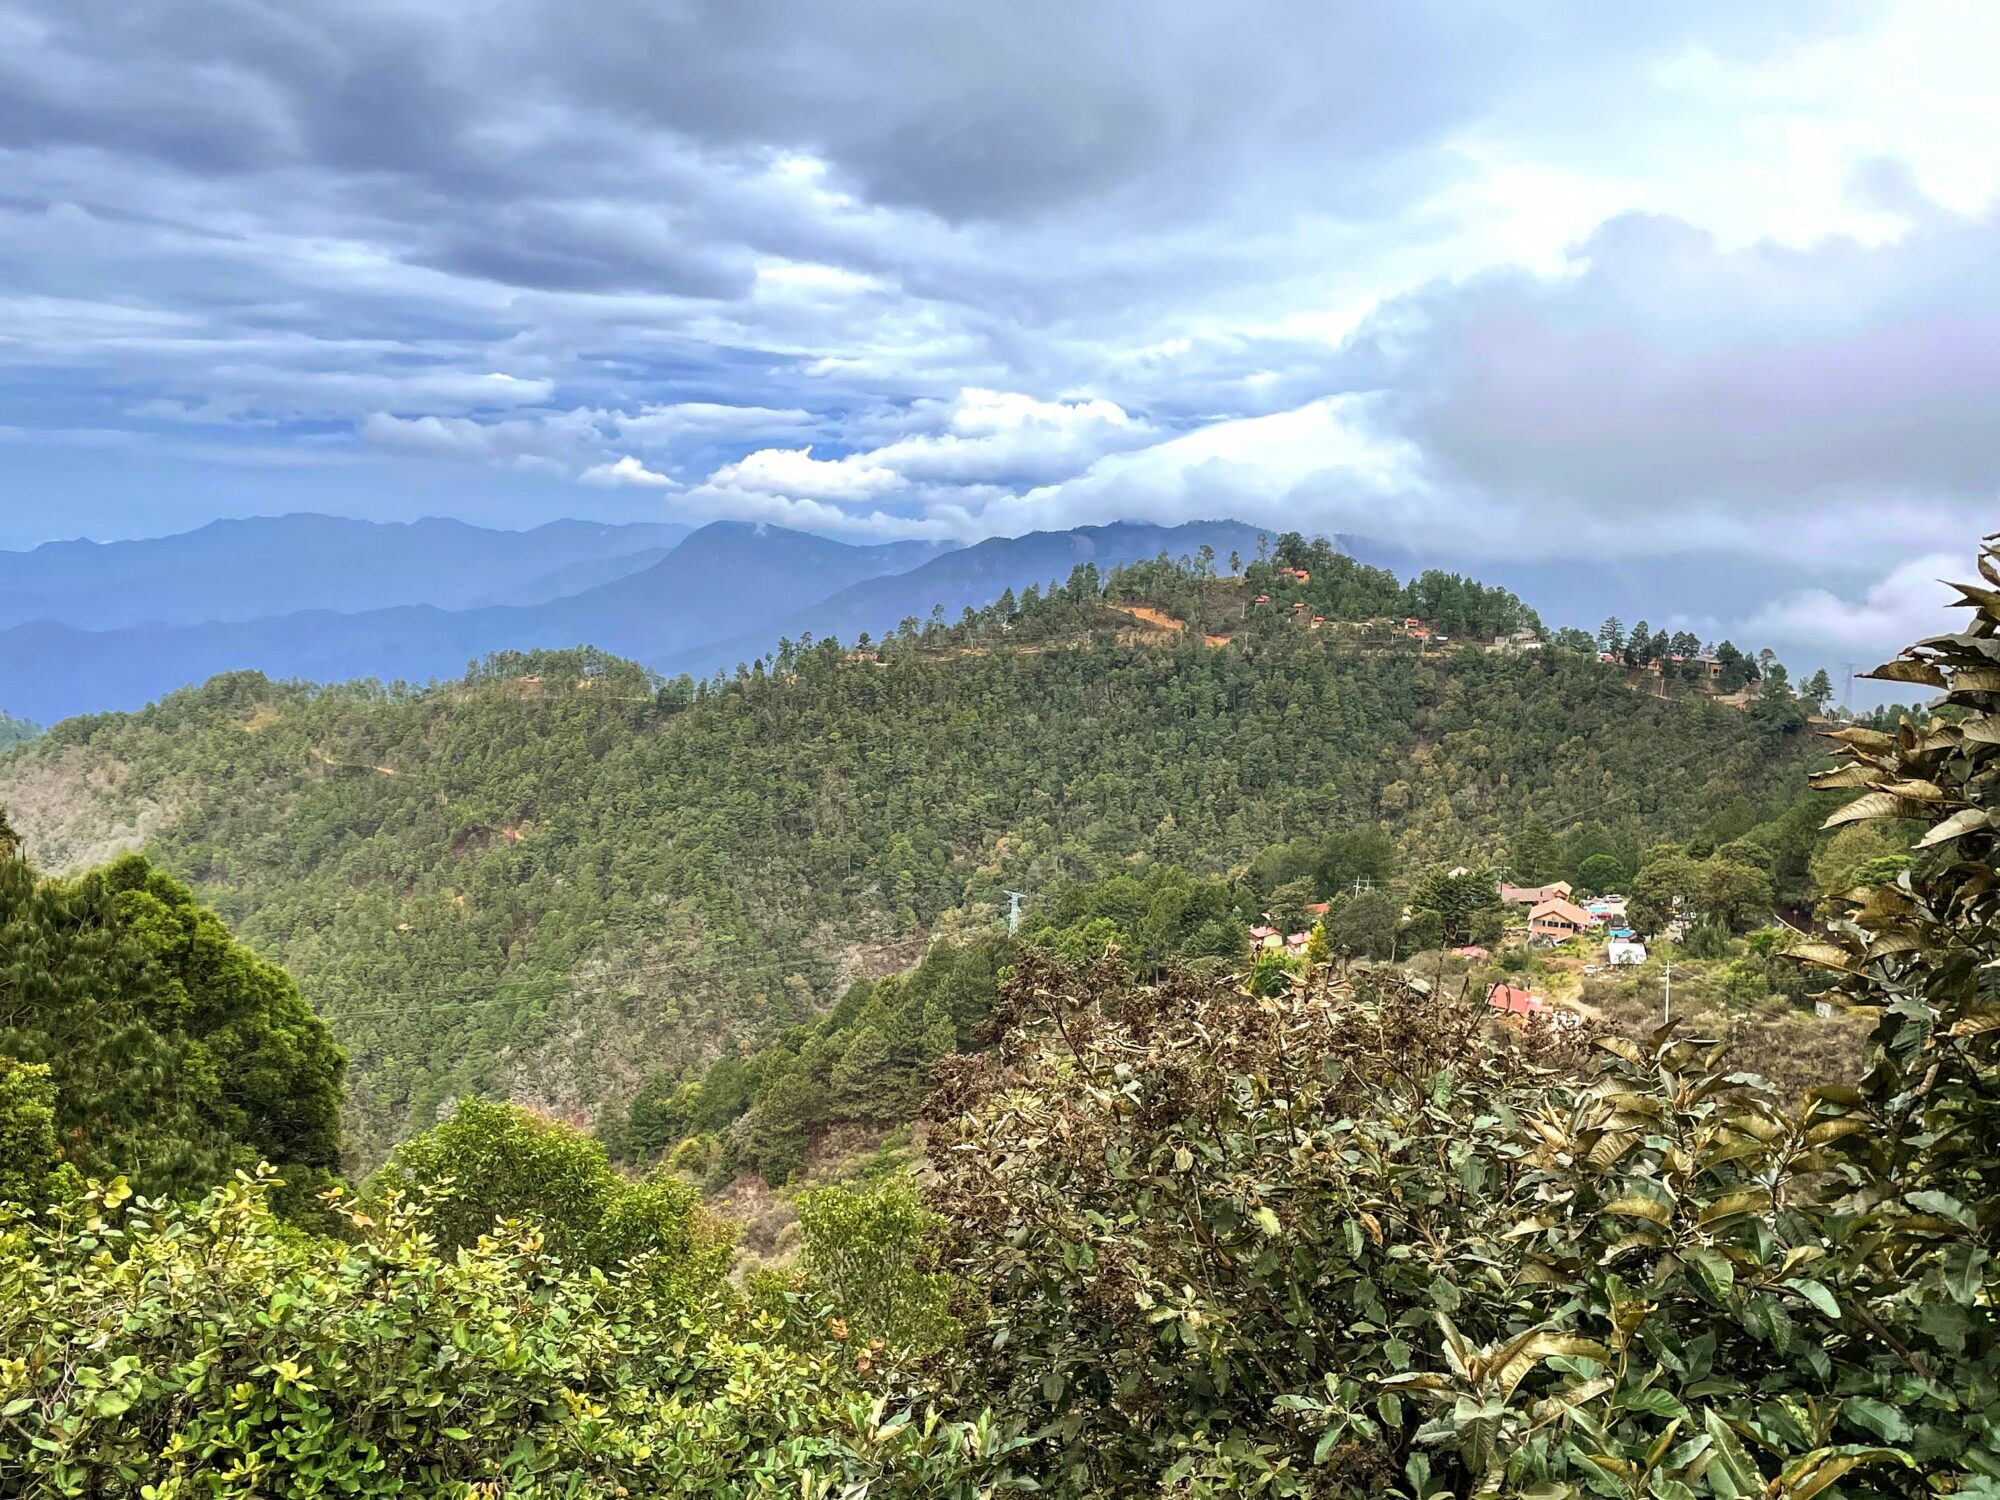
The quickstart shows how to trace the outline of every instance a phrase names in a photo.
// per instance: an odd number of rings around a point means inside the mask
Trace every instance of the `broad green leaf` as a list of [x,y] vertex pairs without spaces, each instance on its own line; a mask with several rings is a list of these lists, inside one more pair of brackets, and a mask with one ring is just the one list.
[[1839,1410],[1843,1419],[1885,1442],[1895,1443],[1908,1442],[1913,1435],[1911,1427],[1901,1412],[1879,1399],[1863,1396],[1850,1396],[1843,1399]]

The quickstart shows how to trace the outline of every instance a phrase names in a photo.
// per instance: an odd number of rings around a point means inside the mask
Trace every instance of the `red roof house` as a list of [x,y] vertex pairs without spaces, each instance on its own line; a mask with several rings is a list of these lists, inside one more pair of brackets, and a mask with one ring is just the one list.
[[1547,1002],[1529,991],[1496,981],[1488,991],[1487,1000],[1489,1007],[1509,1014],[1525,1016],[1548,1013],[1551,1009]]

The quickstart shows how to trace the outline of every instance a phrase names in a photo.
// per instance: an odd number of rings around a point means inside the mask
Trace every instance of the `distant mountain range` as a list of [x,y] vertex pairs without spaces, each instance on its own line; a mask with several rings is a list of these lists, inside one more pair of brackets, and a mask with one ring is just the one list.
[[610,525],[565,519],[527,531],[492,530],[445,518],[386,524],[310,513],[214,522],[192,531],[154,539],[101,543],[82,540],[49,543],[26,552],[0,552],[0,627],[42,621],[98,632],[136,625],[244,621],[307,610],[359,611],[422,604],[448,610],[546,601],[603,583],[656,561],[690,533],[687,526],[668,524]]
[[79,713],[132,708],[221,672],[253,668],[275,678],[425,680],[459,675],[469,662],[496,650],[593,645],[666,671],[704,673],[767,653],[779,636],[879,633],[942,604],[951,616],[1013,590],[1061,579],[1086,560],[1107,567],[1159,554],[1254,552],[1258,529],[1228,520],[1165,528],[1131,522],[991,540],[961,550],[930,541],[855,546],[768,525],[723,521],[699,528],[559,522],[527,532],[502,532],[439,519],[393,525],[299,514],[220,523],[163,539],[105,544],[72,541],[0,556],[0,708],[46,724]]

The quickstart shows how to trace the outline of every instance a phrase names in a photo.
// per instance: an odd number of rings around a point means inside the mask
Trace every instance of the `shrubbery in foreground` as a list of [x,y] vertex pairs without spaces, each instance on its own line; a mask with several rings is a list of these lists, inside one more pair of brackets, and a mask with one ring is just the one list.
[[94,1190],[45,1216],[0,1228],[0,1492],[15,1494],[309,1496],[858,1495],[961,1497],[979,1493],[1007,1448],[990,1422],[944,1422],[891,1376],[861,1377],[849,1344],[829,1334],[809,1349],[744,1311],[722,1284],[688,1293],[684,1277],[657,1275],[652,1251],[613,1271],[563,1266],[529,1225],[504,1224],[467,1251],[440,1251],[419,1205],[393,1198],[371,1215],[350,1210],[351,1244],[301,1233],[272,1214],[268,1181],[240,1180],[185,1208],[128,1200],[122,1186]]

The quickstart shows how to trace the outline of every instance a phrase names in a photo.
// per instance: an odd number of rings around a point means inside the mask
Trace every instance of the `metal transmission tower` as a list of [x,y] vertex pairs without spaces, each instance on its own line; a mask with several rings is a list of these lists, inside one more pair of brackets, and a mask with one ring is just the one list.
[[1008,931],[1010,935],[1014,935],[1018,929],[1022,901],[1025,899],[1025,893],[1009,890],[1004,893],[1009,899]]

